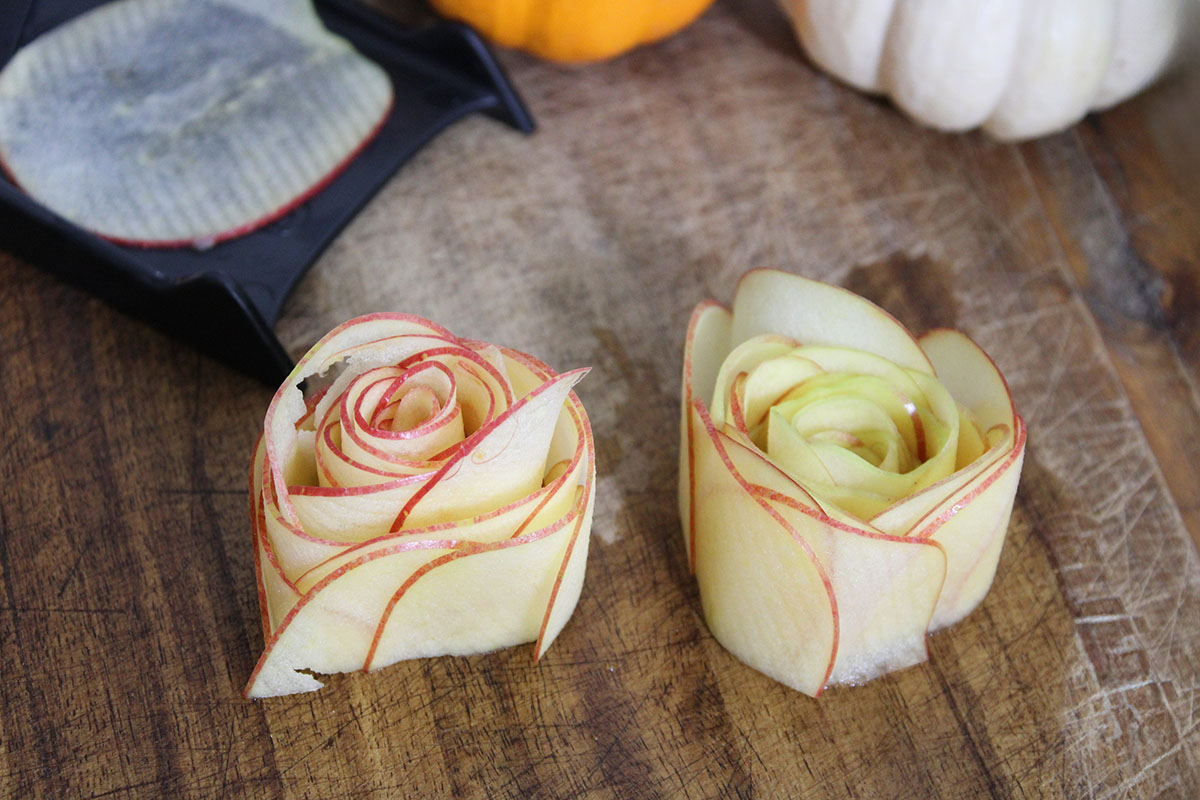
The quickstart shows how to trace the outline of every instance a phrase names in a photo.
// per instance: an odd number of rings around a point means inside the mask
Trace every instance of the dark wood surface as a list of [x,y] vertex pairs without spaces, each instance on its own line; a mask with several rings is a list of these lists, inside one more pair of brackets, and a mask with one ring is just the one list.
[[[695,26],[668,42],[593,68],[559,68],[510,52],[502,56],[542,127],[529,139],[482,117],[454,127],[407,166],[334,245],[293,297],[277,330],[295,355],[337,322],[374,309],[428,315],[460,334],[523,348],[560,369],[594,366],[579,392],[594,421],[601,474],[587,581],[573,620],[538,666],[528,645],[489,655],[404,662],[371,675],[336,676],[318,693],[250,703],[239,695],[262,646],[245,501],[246,466],[271,390],[188,350],[5,253],[0,253],[0,408],[0,796],[16,798],[183,797],[791,797],[1192,798],[1200,796],[1200,393],[1200,175],[1198,71],[1187,67],[1142,97],[1060,135],[1018,146],[928,132],[814,72],[769,4],[720,2]],[[738,276],[753,266],[777,266],[846,285],[883,304],[916,329],[953,324],[977,338],[1005,370],[1030,429],[1028,458],[998,576],[984,604],[961,624],[932,638],[929,663],[812,701],[733,660],[707,633],[683,553],[675,503],[678,373],[689,309],[706,296],[728,302]]]

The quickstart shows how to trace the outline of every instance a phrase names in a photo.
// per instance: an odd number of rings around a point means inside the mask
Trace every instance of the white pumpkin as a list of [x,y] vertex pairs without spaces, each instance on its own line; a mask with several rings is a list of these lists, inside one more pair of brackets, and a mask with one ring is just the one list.
[[917,121],[942,130],[965,130],[980,126],[1002,140],[1026,139],[1058,131],[1078,121],[1087,111],[1107,108],[1135,94],[1153,81],[1167,64],[1182,30],[1185,4],[1194,0],[780,0],[811,59],[834,76],[863,91],[885,94]]

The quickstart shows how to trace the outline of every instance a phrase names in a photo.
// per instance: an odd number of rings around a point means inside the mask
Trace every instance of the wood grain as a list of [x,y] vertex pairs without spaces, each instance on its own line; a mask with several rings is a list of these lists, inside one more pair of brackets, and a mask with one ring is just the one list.
[[[1178,112],[1195,83],[1189,72],[1064,134],[1019,147],[925,131],[811,70],[770,4],[721,2],[679,37],[599,66],[563,69],[510,52],[502,56],[542,127],[528,139],[482,117],[456,126],[419,154],[341,236],[293,297],[277,330],[296,355],[331,326],[367,310],[404,310],[540,356],[559,369],[593,365],[579,392],[594,421],[601,475],[588,577],[575,616],[538,666],[526,646],[489,655],[404,662],[371,675],[335,676],[320,693],[253,703],[239,696],[262,645],[246,520],[245,469],[271,391],[181,347],[6,254],[0,254],[0,334],[4,339],[0,491],[0,796],[17,798],[660,797],[1192,798],[1200,795],[1200,535],[1195,498],[1200,375],[1198,162],[1173,146],[1195,132]],[[878,301],[916,329],[953,324],[977,338],[1004,369],[1030,427],[1028,459],[997,579],[985,603],[961,624],[931,638],[929,663],[812,701],[740,665],[709,636],[684,558],[674,498],[682,334],[692,305],[709,296],[726,302],[744,270],[767,264],[840,283]]]

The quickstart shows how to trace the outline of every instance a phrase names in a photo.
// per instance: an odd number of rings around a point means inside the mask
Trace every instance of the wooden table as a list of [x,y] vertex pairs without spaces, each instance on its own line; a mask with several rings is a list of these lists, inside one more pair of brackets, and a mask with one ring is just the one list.
[[[571,70],[502,54],[542,127],[528,138],[481,117],[455,127],[409,164],[332,247],[293,298],[277,330],[296,355],[335,323],[373,309],[403,310],[434,318],[459,333],[533,351],[556,367],[594,366],[580,390],[597,432],[601,482],[587,581],[573,620],[538,666],[526,646],[485,656],[408,661],[371,675],[337,676],[319,693],[249,703],[239,694],[262,647],[244,494],[247,461],[271,392],[0,252],[3,434],[0,472],[0,795],[15,798],[182,797],[799,797],[1192,798],[1200,796],[1200,511],[1200,213],[1197,70],[1183,71],[1140,98],[1051,138],[1019,146],[926,131],[813,71],[770,5],[721,2],[681,36],[603,65]],[[1030,429],[1028,457],[997,579],[984,604],[961,624],[931,638],[929,663],[812,701],[736,662],[708,634],[685,562],[674,499],[681,343],[690,307],[707,296],[727,301],[745,269],[770,264],[846,285],[881,303],[914,328],[953,324],[977,338],[1005,370]]]

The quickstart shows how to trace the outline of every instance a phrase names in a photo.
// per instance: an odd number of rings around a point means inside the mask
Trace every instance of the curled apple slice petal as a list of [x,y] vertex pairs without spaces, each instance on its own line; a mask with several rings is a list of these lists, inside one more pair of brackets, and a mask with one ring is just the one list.
[[700,433],[693,442],[695,479],[705,489],[692,497],[696,508],[693,554],[705,617],[714,636],[740,659],[779,681],[809,694],[818,695],[829,678],[837,651],[837,605],[829,579],[806,540],[785,521],[777,509],[756,493],[730,462],[728,452],[701,403],[695,402],[691,412],[693,429]]
[[757,269],[746,273],[737,288],[733,305],[731,339],[734,346],[756,335],[771,334],[788,337],[804,345],[828,345],[850,348],[881,356],[897,365],[932,373],[932,366],[914,337],[895,318],[879,307],[843,288],[805,280],[777,270]]
[[887,671],[916,664],[926,659],[925,634],[933,616],[947,568],[943,547],[929,540],[889,536],[840,513],[829,514],[781,468],[746,441],[715,433],[714,443],[722,452],[724,464],[757,500],[768,503],[775,513],[774,520],[791,536],[802,540],[827,577],[820,585],[802,581],[796,587],[812,592],[833,592],[838,633],[835,661],[827,678],[828,683],[859,683]]
[[582,588],[595,493],[595,451],[587,416],[572,388],[588,370],[558,374],[531,356],[455,337],[436,325],[412,316],[380,314],[353,320],[325,336],[302,360],[271,403],[251,467],[251,514],[255,560],[266,646],[246,688],[246,696],[257,698],[321,688],[312,674],[380,668],[399,660],[433,655],[478,653],[532,641],[539,658],[569,620]]
[[703,301],[695,309],[691,317],[685,342],[680,460],[678,497],[689,569],[695,570],[694,542],[695,520],[693,498],[695,494],[695,443],[698,436],[703,434],[703,429],[696,429],[691,411],[694,400],[711,397],[722,362],[731,348],[732,314],[714,301]]
[[993,579],[1015,495],[1024,452],[1025,430],[1001,373],[981,349],[960,332],[937,330],[917,340],[885,311],[844,290],[772,270],[755,270],[742,279],[731,312],[707,300],[694,311],[685,346],[680,463],[680,511],[689,560],[696,574],[706,619],[715,637],[741,660],[784,683],[815,696],[831,683],[858,683],[926,659],[925,634],[961,619],[983,599]]

